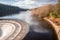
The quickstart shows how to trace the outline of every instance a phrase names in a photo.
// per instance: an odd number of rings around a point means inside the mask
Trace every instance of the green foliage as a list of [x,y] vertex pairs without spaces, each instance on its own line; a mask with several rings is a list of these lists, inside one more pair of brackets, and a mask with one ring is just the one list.
[[51,11],[49,16],[51,17],[55,17],[54,13],[52,12]]
[[51,18],[51,16],[58,18],[60,18],[60,0],[58,0],[58,2],[57,11],[55,12],[51,11],[53,12],[49,12],[51,13],[49,14]]
[[49,16],[51,17],[60,18],[60,12],[56,11],[58,12],[52,13],[54,12],[50,12]]

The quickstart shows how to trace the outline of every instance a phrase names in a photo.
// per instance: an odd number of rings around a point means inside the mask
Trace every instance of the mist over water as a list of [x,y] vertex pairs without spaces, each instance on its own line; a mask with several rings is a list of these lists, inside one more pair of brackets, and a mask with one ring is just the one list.
[[[56,0],[52,0],[49,3],[48,0],[47,1],[46,0],[42,0],[40,1],[40,0],[37,1],[37,0],[34,1],[34,0],[33,1],[32,0],[28,2],[27,0],[24,1],[24,0],[23,1],[22,0],[21,1],[18,0],[19,2],[16,1],[17,0],[13,1],[13,3],[15,2],[15,4],[13,4],[13,6],[19,7],[17,8],[17,10],[14,10],[15,8],[13,7],[14,8],[13,11],[11,11],[12,9],[11,8],[7,8],[7,7],[5,8],[6,10],[3,9],[5,6],[3,6],[2,11],[1,11],[2,13],[0,13],[1,16],[3,17],[0,17],[0,19],[19,19],[19,20],[22,20],[28,23],[30,27],[29,33],[30,37],[36,37],[34,35],[37,35],[37,38],[39,36],[41,37],[41,32],[42,34],[47,35],[47,36],[50,35],[51,36],[50,34],[52,34],[52,32],[49,30],[44,29],[42,27],[38,25],[39,22],[35,20],[35,21],[32,21],[31,12],[29,10],[24,10],[24,9],[32,9],[33,8],[39,7],[47,4],[55,4],[57,2]],[[8,1],[7,2],[5,1],[5,2],[3,2],[4,0],[0,0],[0,3],[3,3],[3,4],[8,4],[6,5],[7,6],[7,5],[12,5],[11,0],[10,1]],[[24,9],[20,9],[20,8],[24,8]],[[0,32],[2,32],[1,29]],[[3,10],[5,11],[3,12]],[[12,14],[12,15],[9,15]],[[41,1],[43,1],[41,2]],[[18,10],[19,9],[19,11]],[[43,2],[44,1],[44,2]],[[9,3],[8,2],[9,2]],[[1,10],[1,9],[0,9]],[[8,13],[7,13],[8,12]],[[3,13],[3,14],[2,13]],[[2,15],[1,15],[2,14]],[[8,15],[7,14],[8,14]],[[2,16],[3,15],[3,16]],[[1,36],[1,35],[0,36]]]
[[[32,32],[33,31],[43,33],[48,32],[50,32],[46,30],[41,27],[38,26],[38,21],[32,21],[31,13],[28,9],[27,11],[20,12],[20,13],[8,16],[0,17],[0,18],[5,19],[17,19],[22,20],[28,23],[31,28],[30,31]],[[32,29],[32,30],[31,31],[31,29]]]

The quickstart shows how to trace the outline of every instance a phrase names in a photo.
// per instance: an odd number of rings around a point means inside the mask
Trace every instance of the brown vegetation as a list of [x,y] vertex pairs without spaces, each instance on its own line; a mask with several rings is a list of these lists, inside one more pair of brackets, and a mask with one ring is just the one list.
[[45,27],[43,28],[48,28],[47,25],[48,27],[48,23],[45,23],[47,22],[40,18],[48,16],[51,11],[55,12],[57,9],[57,4],[54,5],[50,4],[48,5],[36,8],[31,10],[32,14],[32,19],[34,20],[38,20],[39,21],[39,25]]
[[44,17],[48,15],[50,11],[56,11],[57,8],[56,5],[52,5],[51,4],[37,8],[31,10],[32,14],[33,17],[38,16],[39,18]]

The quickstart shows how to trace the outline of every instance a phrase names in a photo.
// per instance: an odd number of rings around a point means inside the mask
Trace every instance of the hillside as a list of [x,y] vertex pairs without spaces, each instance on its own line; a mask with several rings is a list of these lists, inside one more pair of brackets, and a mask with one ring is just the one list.
[[22,11],[26,11],[28,9],[24,9],[17,7],[8,5],[0,4],[0,17],[9,15],[16,14],[17,14]]
[[44,17],[48,15],[50,11],[56,11],[57,7],[57,4],[53,5],[49,4],[50,5],[47,5],[40,7],[33,9],[31,9],[31,11],[33,19],[36,19],[36,17],[40,18]]

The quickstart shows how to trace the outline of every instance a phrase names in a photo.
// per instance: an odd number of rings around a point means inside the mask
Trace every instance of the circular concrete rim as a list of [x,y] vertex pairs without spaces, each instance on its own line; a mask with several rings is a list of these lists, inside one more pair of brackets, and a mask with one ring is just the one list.
[[47,18],[43,18],[48,24],[49,22],[50,27],[51,25],[51,30],[53,30],[53,33],[55,37],[55,40],[60,40],[60,34],[58,34],[58,33],[60,29],[59,27],[60,27],[60,26],[57,26],[56,24]]
[[[17,35],[18,36],[13,39],[14,40],[22,40],[26,35],[29,31],[29,25],[25,22],[21,20],[9,19],[0,19],[0,21],[4,22],[3,21],[7,22],[8,20],[8,22],[11,21],[15,22],[20,23],[21,27],[21,32]],[[9,37],[5,40],[11,40],[11,38]]]

